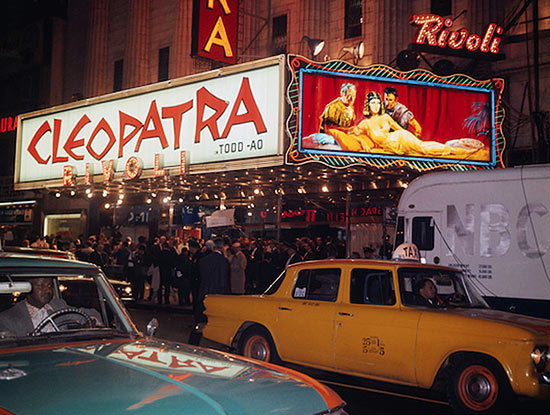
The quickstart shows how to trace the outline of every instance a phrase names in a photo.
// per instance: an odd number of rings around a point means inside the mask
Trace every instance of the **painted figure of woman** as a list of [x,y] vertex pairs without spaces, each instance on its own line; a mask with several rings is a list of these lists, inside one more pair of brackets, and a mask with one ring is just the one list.
[[380,94],[375,91],[369,92],[365,101],[363,113],[366,117],[358,125],[353,132],[359,136],[367,136],[371,141],[365,144],[373,147],[374,153],[378,149],[399,155],[452,156],[466,157],[478,150],[472,150],[459,147],[454,147],[434,141],[423,141],[407,130],[403,129],[391,116],[385,113]]

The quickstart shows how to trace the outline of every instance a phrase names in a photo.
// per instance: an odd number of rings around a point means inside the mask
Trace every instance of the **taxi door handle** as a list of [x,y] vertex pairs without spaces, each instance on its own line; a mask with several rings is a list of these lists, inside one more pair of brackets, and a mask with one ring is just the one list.
[[342,312],[338,312],[338,314],[342,316],[346,316],[353,317],[353,314],[352,313]]
[[281,306],[280,305],[279,310],[286,311],[292,311],[292,309],[287,307],[283,307]]

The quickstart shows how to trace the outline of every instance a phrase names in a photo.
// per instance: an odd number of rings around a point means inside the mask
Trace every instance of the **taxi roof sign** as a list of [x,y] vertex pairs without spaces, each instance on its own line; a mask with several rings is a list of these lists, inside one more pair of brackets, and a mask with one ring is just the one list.
[[394,250],[392,256],[392,260],[401,261],[408,261],[421,262],[419,253],[418,249],[416,245],[412,243],[402,243]]

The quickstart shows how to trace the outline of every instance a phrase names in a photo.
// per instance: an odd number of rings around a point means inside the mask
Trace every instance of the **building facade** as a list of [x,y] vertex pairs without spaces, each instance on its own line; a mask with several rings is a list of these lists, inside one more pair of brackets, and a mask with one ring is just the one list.
[[[505,86],[502,104],[507,112],[503,129],[507,141],[504,159],[506,166],[550,162],[548,143],[550,127],[548,102],[542,99],[549,92],[550,80],[549,62],[550,0],[531,1],[527,0],[407,0],[263,0],[251,1],[227,1],[230,12],[238,15],[235,54],[237,64],[286,53],[299,54],[316,61],[346,60],[358,66],[383,64],[402,70],[422,68],[443,76],[459,73],[478,79],[504,78]],[[25,27],[36,36],[25,37],[21,25],[6,27],[3,32],[3,59],[13,64],[1,71],[0,81],[8,93],[4,95],[1,110],[4,117],[153,84],[217,69],[228,64],[192,55],[193,8],[202,3],[191,0],[68,0],[54,2],[56,7],[42,7]],[[391,219],[385,220],[383,212],[394,205],[402,188],[419,172],[403,169],[381,172],[372,169],[352,169],[342,171],[313,167],[284,167],[274,172],[261,171],[255,180],[263,186],[280,179],[279,192],[259,202],[251,199],[226,201],[242,209],[240,220],[246,230],[273,235],[273,225],[289,229],[318,228],[358,228],[354,235],[358,247],[372,244],[391,231]],[[480,53],[455,53],[447,48],[413,44],[420,27],[410,23],[411,15],[439,15],[446,23],[448,32],[475,34],[482,38],[492,23],[501,29],[498,57]],[[44,218],[48,215],[69,214],[60,221],[87,219],[82,233],[96,233],[106,220],[116,224],[117,213],[112,210],[100,213],[106,203],[87,199],[81,188],[74,191],[83,196],[76,204],[66,192],[59,195],[69,203],[59,203],[58,189],[42,190],[25,195],[37,200],[33,231],[44,232]],[[148,235],[173,224],[173,209],[193,210],[188,199],[184,207],[172,206],[172,213],[153,201],[152,219],[137,232]],[[321,187],[305,196],[294,183],[308,176],[338,184],[332,198],[323,194]],[[316,222],[299,221],[292,212],[306,212],[313,205],[321,203],[324,220]],[[378,214],[346,222],[340,212],[349,210],[350,204]],[[209,177],[190,180],[190,189],[198,194],[208,194]],[[346,176],[359,183],[359,192],[346,202]],[[1,141],[13,152],[15,135],[6,125]],[[220,201],[212,196],[196,200],[195,205],[217,207]],[[7,185],[8,200],[23,199]],[[135,205],[144,205],[144,194],[133,195]],[[318,54],[313,48],[323,41],[324,45]],[[26,94],[15,87],[27,84]],[[127,217],[129,210],[121,209],[122,217]],[[129,228],[136,229],[136,224],[124,223]],[[226,2],[212,1],[217,7]],[[269,213],[278,210],[276,219]],[[14,162],[7,162],[12,172]],[[252,180],[240,186],[251,186]]]

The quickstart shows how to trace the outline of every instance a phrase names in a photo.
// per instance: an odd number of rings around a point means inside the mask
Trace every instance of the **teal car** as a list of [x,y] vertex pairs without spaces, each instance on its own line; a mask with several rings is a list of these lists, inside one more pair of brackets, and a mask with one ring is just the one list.
[[[153,338],[154,322],[149,323],[147,337],[139,332],[106,276],[95,265],[71,260],[23,256],[3,253],[0,257],[0,414],[22,415],[27,414],[196,414],[345,414],[343,400],[329,388],[303,374],[286,368],[200,347],[161,341]],[[44,308],[48,310],[41,322],[39,314],[33,314],[32,329],[25,333],[14,323],[15,310],[25,307],[32,311],[30,296],[37,292],[38,280],[49,282],[52,298]],[[73,304],[70,297],[63,298],[62,281],[68,277],[93,278],[97,295],[87,301],[86,308]]]

